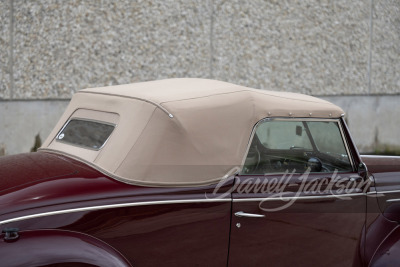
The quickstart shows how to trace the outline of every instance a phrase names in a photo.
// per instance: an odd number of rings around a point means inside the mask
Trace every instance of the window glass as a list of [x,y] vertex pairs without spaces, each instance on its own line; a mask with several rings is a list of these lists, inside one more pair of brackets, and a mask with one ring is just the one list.
[[257,127],[256,132],[258,138],[265,148],[276,149],[281,149],[300,148],[311,149],[312,147],[309,138],[304,133],[303,129],[303,125],[301,121],[294,121],[289,123],[286,121],[270,121],[267,123],[262,123]]
[[116,126],[109,124],[101,122],[87,120],[77,119],[71,119],[67,124],[56,137],[56,140],[74,145],[96,150],[99,150],[105,143]]
[[307,123],[309,128],[312,136],[317,146],[320,151],[324,151],[328,153],[334,154],[347,155],[346,150],[342,138],[336,138],[341,135],[340,130],[337,123],[332,121],[326,122],[316,122],[312,121]]
[[341,172],[352,171],[352,167],[345,146],[339,126],[338,121],[330,121],[267,120],[259,123],[256,129],[242,170],[242,174],[259,174],[291,172],[302,173],[309,169],[312,172],[334,172],[335,170]]

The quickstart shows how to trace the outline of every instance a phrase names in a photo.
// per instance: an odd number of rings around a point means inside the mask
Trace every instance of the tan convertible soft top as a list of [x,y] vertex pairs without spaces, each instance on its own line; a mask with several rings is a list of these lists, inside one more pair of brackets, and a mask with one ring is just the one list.
[[[152,186],[170,186],[203,185],[217,182],[235,168],[240,166],[244,158],[253,127],[260,120],[267,117],[291,117],[338,118],[343,114],[343,110],[329,102],[305,95],[252,89],[220,81],[187,78],[183,79],[171,79],[81,90],[74,95],[67,109],[43,145],[40,151],[49,151],[65,154],[87,163],[111,177],[128,183]],[[97,151],[67,144],[54,139],[70,118],[80,118],[106,122],[116,124],[115,129],[103,148]]]

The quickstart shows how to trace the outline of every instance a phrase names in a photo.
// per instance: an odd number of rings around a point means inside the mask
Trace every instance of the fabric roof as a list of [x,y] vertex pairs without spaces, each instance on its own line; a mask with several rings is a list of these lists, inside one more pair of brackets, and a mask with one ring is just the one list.
[[[171,79],[81,90],[74,95],[67,109],[40,150],[65,154],[85,162],[106,174],[124,182],[141,185],[156,186],[178,186],[201,185],[214,183],[242,164],[253,127],[260,120],[267,117],[280,117],[339,118],[344,113],[342,109],[326,101],[314,97],[293,93],[258,90],[219,81],[203,79],[183,78],[185,79]],[[59,142],[54,138],[70,118],[79,118],[103,121],[117,125],[104,147],[100,151],[91,150]]]

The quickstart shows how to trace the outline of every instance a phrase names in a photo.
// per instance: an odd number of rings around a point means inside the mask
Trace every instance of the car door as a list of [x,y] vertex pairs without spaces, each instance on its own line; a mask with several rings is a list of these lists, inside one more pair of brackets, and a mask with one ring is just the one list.
[[256,125],[241,172],[236,178],[235,188],[232,194],[233,201],[229,258],[229,266],[350,266],[355,259],[362,257],[362,250],[358,246],[365,219],[366,197],[365,190],[369,185],[358,175],[346,140],[343,134],[342,122],[338,120],[292,119],[264,119]]

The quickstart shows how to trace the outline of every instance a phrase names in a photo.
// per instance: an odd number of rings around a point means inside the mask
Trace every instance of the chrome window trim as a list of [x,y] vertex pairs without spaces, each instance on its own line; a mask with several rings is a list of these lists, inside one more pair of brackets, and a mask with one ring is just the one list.
[[351,166],[352,166],[353,172],[356,172],[355,164],[353,155],[352,155],[350,150],[349,147],[349,139],[348,141],[344,133],[343,124],[342,120],[338,119],[338,123],[340,131],[342,138],[342,140],[345,146],[346,151],[348,155]]
[[24,220],[37,218],[55,215],[58,215],[78,212],[89,211],[94,211],[98,210],[119,208],[126,207],[142,206],[153,205],[178,204],[197,203],[201,203],[224,202],[230,202],[233,200],[230,198],[222,199],[199,199],[177,200],[153,201],[127,203],[113,204],[94,206],[78,208],[59,210],[34,214],[22,216],[0,221],[0,225]]
[[[241,163],[239,174],[240,175],[246,176],[246,174],[242,174],[242,172],[250,147],[252,141],[257,128],[259,124],[263,123],[263,122],[276,120],[283,121],[318,121],[316,122],[323,121],[321,122],[328,121],[332,121],[338,123],[340,133],[352,168],[352,172],[356,172],[356,169],[353,161],[353,157],[349,149],[348,144],[343,131],[342,124],[340,118],[333,118],[329,119],[325,118],[309,118],[305,117],[301,118],[276,117],[270,118],[272,117],[267,117],[258,121],[253,127],[247,146],[246,151]],[[285,172],[279,172],[277,173],[270,173],[264,175],[282,174]]]
[[[112,123],[108,122],[102,121],[86,118],[77,117],[73,117],[69,119],[68,119],[61,129],[57,134],[55,138],[55,141],[65,144],[77,147],[94,151],[98,151],[102,149],[106,144],[115,130],[117,124]],[[79,145],[68,142],[58,139],[59,136],[72,120],[76,120],[85,121],[94,122],[102,124],[109,125],[114,127],[112,131],[103,144],[98,148],[97,149],[86,146]]]

